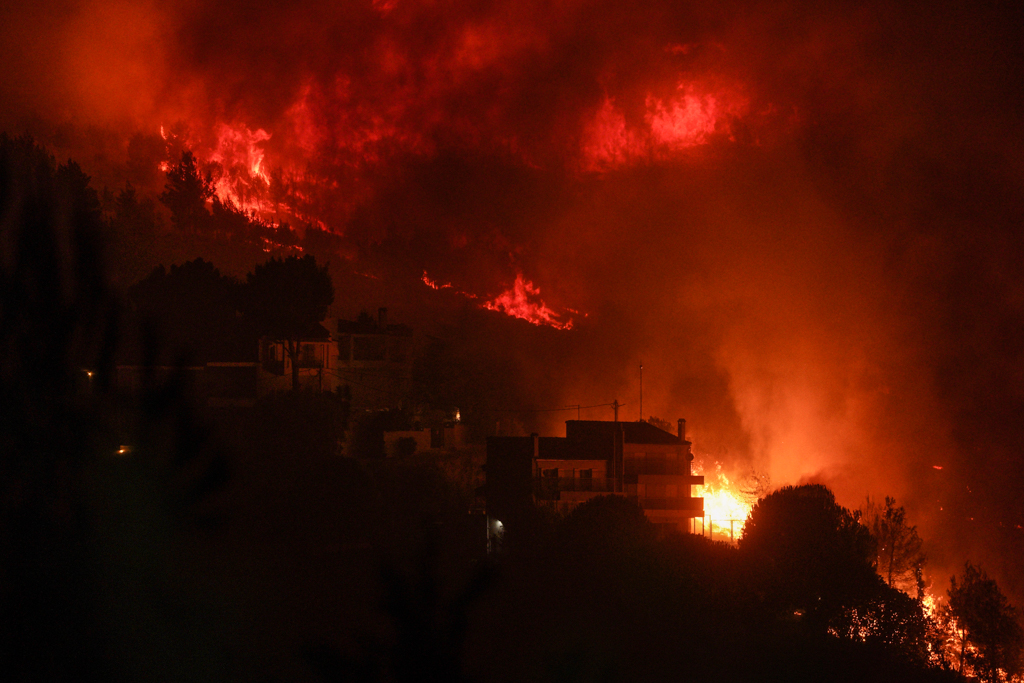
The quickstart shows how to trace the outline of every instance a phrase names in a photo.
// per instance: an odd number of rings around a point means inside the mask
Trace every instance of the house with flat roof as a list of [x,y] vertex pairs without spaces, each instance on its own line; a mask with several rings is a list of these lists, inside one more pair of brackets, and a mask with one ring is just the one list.
[[619,495],[635,500],[652,523],[670,525],[683,530],[693,530],[693,520],[703,516],[703,498],[692,496],[692,487],[704,484],[704,478],[691,473],[692,445],[685,437],[685,420],[679,419],[677,435],[645,422],[567,420],[565,437],[542,437],[536,434],[526,437],[491,437],[487,439],[486,486],[488,516],[512,522],[529,505],[549,506],[564,512],[584,501],[599,495]]

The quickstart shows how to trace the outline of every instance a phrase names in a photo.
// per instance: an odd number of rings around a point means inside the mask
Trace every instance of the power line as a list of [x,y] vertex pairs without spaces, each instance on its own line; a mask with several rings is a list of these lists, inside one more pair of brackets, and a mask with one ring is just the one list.
[[[613,407],[616,403],[611,403],[597,404],[585,406],[575,404],[561,407],[549,408],[507,408],[503,409],[493,408],[476,408],[479,410],[490,412],[532,413],[549,412],[556,412],[574,410],[579,410],[602,407]],[[618,404],[620,407],[626,404]]]

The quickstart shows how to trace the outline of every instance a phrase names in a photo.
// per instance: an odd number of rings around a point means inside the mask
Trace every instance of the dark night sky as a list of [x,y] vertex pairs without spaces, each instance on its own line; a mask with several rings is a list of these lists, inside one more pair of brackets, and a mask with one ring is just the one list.
[[198,146],[213,150],[219,125],[271,134],[262,145],[269,165],[320,177],[337,197],[323,216],[362,259],[414,284],[422,271],[469,291],[493,295],[523,273],[576,327],[560,335],[557,373],[540,363],[522,379],[562,403],[624,401],[636,406],[639,362],[644,362],[645,414],[688,419],[696,449],[740,473],[752,466],[769,472],[775,484],[822,480],[850,507],[872,496],[896,495],[931,542],[937,586],[968,556],[981,562],[1024,602],[1024,418],[1024,283],[1022,279],[1022,44],[1013,32],[1024,10],[1014,3],[760,3],[486,2],[192,2],[172,13],[150,3],[92,1],[0,9],[0,129],[32,131],[61,155],[78,158],[99,183],[119,184],[129,136],[184,120]]

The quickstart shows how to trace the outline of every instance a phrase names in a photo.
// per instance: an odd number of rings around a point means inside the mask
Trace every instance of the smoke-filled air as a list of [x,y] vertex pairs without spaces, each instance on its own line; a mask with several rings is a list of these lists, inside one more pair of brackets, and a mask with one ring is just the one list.
[[[894,495],[926,541],[928,576],[940,593],[967,557],[983,564],[1017,605],[1024,605],[1024,230],[1023,45],[1014,31],[1024,20],[1020,6],[1004,4],[849,2],[436,2],[423,1],[158,3],[88,0],[6,4],[0,11],[0,131],[30,134],[58,158],[78,161],[97,190],[132,188],[156,198],[186,149],[209,176],[216,197],[266,225],[263,255],[315,233],[329,255],[339,317],[387,306],[389,318],[457,343],[467,367],[493,367],[479,379],[503,383],[477,406],[500,433],[562,436],[566,419],[611,420],[614,400],[623,420],[683,418],[712,501],[713,481],[827,485],[851,510]],[[200,255],[155,250],[116,259],[113,276],[127,286],[155,267]],[[212,260],[240,278],[255,264],[240,252]]]

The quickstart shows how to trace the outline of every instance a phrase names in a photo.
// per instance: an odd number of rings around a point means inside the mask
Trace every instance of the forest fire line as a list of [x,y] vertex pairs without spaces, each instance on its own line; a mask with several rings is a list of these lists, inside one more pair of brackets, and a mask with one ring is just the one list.
[[[497,296],[480,304],[481,308],[503,313],[511,317],[518,318],[539,326],[548,326],[560,330],[570,330],[573,326],[573,319],[562,320],[562,316],[546,304],[540,297],[540,290],[530,281],[525,279],[522,273],[517,273],[515,283]],[[449,290],[459,295],[472,300],[481,299],[478,295],[455,288],[450,282],[440,283],[432,279],[425,270],[420,280],[427,286],[437,291]],[[574,309],[565,309],[577,313]]]
[[[367,179],[376,169],[386,166],[396,153],[427,159],[437,154],[436,146],[430,143],[430,126],[420,129],[398,113],[413,105],[409,102],[355,103],[348,92],[351,79],[339,74],[338,94],[308,83],[301,87],[272,132],[266,127],[250,126],[241,110],[229,120],[191,120],[160,126],[160,134],[166,145],[169,158],[159,161],[162,170],[175,161],[180,148],[192,149],[213,174],[218,197],[243,209],[264,216],[271,208],[309,217],[315,222],[322,218],[323,189],[328,188],[344,206],[343,216],[367,199]],[[572,143],[547,163],[586,174],[666,161],[689,149],[720,140],[749,143],[751,131],[762,129],[778,108],[769,104],[756,114],[744,85],[690,78],[680,79],[671,91],[615,96],[606,94],[595,110],[580,112],[577,134],[560,137]],[[537,168],[536,152],[515,144],[521,163]],[[481,131],[470,128],[463,132],[471,144],[479,144]],[[273,160],[265,144],[275,138]]]
[[[461,39],[472,35],[491,36],[486,22],[458,28],[450,52],[445,45],[421,61],[399,40],[372,45],[387,70],[383,83],[393,74],[396,82],[413,72],[421,75],[414,88],[369,90],[349,62],[327,74],[313,74],[296,68],[291,88],[275,90],[277,100],[260,109],[240,98],[220,107],[184,109],[182,116],[195,122],[196,136],[206,135],[203,160],[223,169],[215,187],[218,199],[230,201],[245,211],[288,221],[287,214],[317,217],[320,198],[311,188],[298,189],[301,183],[315,184],[312,175],[354,204],[348,184],[354,178],[363,183],[367,167],[388,164],[388,148],[425,160],[439,151],[433,136],[445,88],[478,74],[509,54],[507,42],[491,47]],[[716,56],[693,64],[688,60],[702,51],[735,50],[735,45],[706,40],[701,36],[673,37],[658,42],[660,68],[650,78],[625,85],[627,79],[603,81],[560,122],[579,134],[560,137],[575,148],[565,152],[566,166],[578,175],[691,159],[690,150],[711,149],[715,144],[743,141],[748,122],[759,118],[773,100],[785,106],[783,96],[754,89],[759,80],[722,64]],[[516,305],[516,288],[483,287],[473,281],[487,308],[526,319],[535,324],[554,327],[583,317],[570,310],[531,300],[536,310]],[[470,120],[467,125],[460,119],[454,140],[473,128],[479,134],[469,146],[476,150],[489,138],[481,120]],[[272,201],[274,171],[283,171],[286,186],[295,189]],[[437,75],[458,64],[450,83],[438,82]],[[554,326],[545,317],[545,308],[562,313]],[[323,152],[335,168],[325,173],[326,164],[312,156]],[[490,104],[500,122],[503,102],[495,101]],[[342,221],[329,223],[340,232],[348,228]],[[723,371],[740,377],[742,370],[730,367]],[[445,272],[457,282],[467,283],[451,271]],[[518,148],[533,153],[519,137]],[[551,156],[536,163],[551,164]],[[288,185],[289,172],[296,181]]]
[[573,326],[573,319],[560,320],[561,316],[546,305],[544,301],[540,299],[540,291],[532,282],[525,279],[522,273],[517,273],[515,283],[508,289],[493,299],[484,303],[483,308],[504,313],[510,316],[522,319],[535,325],[545,325],[561,330],[570,330]]
[[[636,397],[635,358],[658,370],[640,377],[640,395],[655,415],[675,406],[712,434],[705,446],[727,465],[704,457],[703,520],[715,540],[754,540],[744,468],[765,467],[778,482],[825,482],[846,505],[888,491],[900,497],[928,539],[936,576],[970,556],[1006,583],[1016,605],[1024,602],[1021,440],[1021,258],[1019,168],[1022,54],[1012,28],[1016,5],[976,8],[940,4],[927,13],[881,3],[712,6],[707,3],[427,3],[390,0],[257,6],[244,3],[44,3],[0,9],[0,52],[9,66],[0,89],[5,131],[42,140],[58,160],[75,158],[100,190],[120,288],[157,261],[181,261],[209,248],[225,272],[244,273],[254,260],[284,253],[343,254],[339,306],[386,305],[410,313],[414,330],[456,322],[451,354],[468,360],[454,369],[497,368],[490,355],[515,360],[486,377],[505,392],[473,386],[483,406],[493,394],[555,406],[563,395]],[[184,147],[194,152],[212,181],[201,230],[181,230],[160,190]],[[139,191],[138,212],[115,215],[120,188]],[[136,128],[164,155],[124,146]],[[523,417],[524,433],[546,420]]]
[[[265,153],[261,145],[272,137],[264,129],[250,130],[246,125],[232,126],[222,123],[217,125],[217,144],[203,158],[205,173],[211,178],[214,195],[222,202],[268,224],[273,224],[272,216],[280,219],[282,209],[286,211],[290,208],[283,197],[271,197],[272,176],[268,174]],[[480,304],[482,308],[498,312],[541,326],[562,330],[571,330],[575,322],[550,307],[540,297],[540,289],[518,272],[514,283],[495,297]],[[480,299],[479,295],[467,291],[454,289],[451,283],[437,283],[424,271],[421,280],[429,287],[436,290],[449,289],[468,299]],[[165,127],[161,126],[160,133],[167,145],[168,157],[175,146]],[[170,158],[161,161],[159,165],[161,171],[167,172],[174,160]],[[576,309],[565,309],[578,315]],[[181,136],[188,141],[187,133]]]

